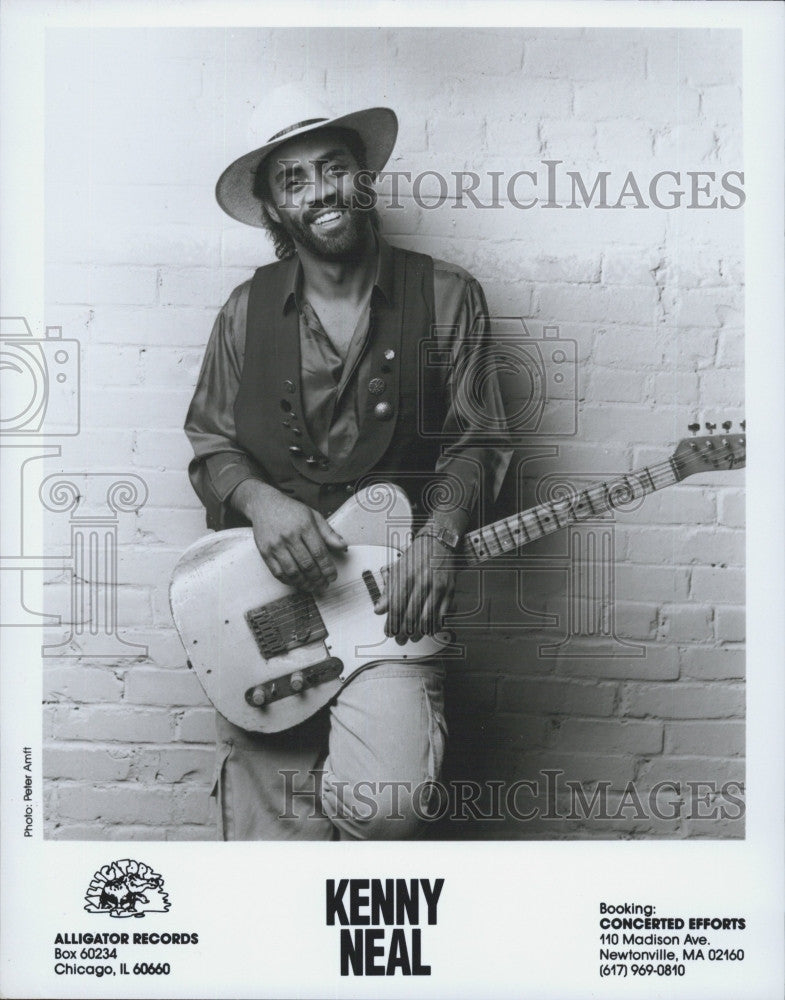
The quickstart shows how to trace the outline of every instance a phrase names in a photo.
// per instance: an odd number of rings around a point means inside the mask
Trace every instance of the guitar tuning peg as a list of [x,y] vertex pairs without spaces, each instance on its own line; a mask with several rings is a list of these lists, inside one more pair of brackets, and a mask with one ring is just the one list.
[[728,420],[727,420],[722,423],[722,427],[725,431],[726,433],[730,431],[732,425],[732,421]]
[[688,429],[694,436],[700,429],[700,423],[692,423],[688,425]]
[[709,433],[713,433],[716,429],[716,423],[714,423],[706,422],[705,426]]
[[742,420],[740,424],[742,431],[746,431],[746,420]]

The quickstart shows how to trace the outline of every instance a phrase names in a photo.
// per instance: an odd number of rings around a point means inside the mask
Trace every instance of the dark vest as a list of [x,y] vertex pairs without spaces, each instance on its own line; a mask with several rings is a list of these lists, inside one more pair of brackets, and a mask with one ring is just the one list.
[[291,282],[291,262],[280,262],[258,269],[252,281],[248,305],[244,362],[234,410],[238,442],[259,466],[263,475],[279,489],[329,516],[357,487],[378,480],[393,480],[405,490],[414,506],[422,506],[423,493],[433,481],[434,466],[440,452],[438,436],[420,434],[420,428],[442,427],[445,406],[433,366],[421,364],[420,342],[430,337],[434,320],[433,260],[425,255],[394,248],[393,301],[373,292],[368,349],[371,355],[371,380],[359,386],[359,435],[353,450],[337,462],[322,454],[312,440],[304,418],[301,398],[299,317],[297,308],[284,309]]

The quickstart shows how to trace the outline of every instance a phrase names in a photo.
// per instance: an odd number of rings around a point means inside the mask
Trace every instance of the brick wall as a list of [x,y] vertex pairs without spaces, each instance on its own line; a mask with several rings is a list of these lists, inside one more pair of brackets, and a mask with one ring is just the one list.
[[[273,257],[262,233],[223,217],[212,196],[214,180],[243,146],[248,115],[274,85],[297,79],[343,107],[389,103],[399,111],[402,129],[391,168],[419,172],[546,170],[541,161],[554,160],[588,178],[609,170],[609,190],[617,191],[629,170],[645,183],[658,171],[741,171],[741,49],[735,32],[653,30],[140,30],[50,31],[47,58],[46,320],[82,342],[82,432],[38,473],[136,473],[150,491],[142,508],[117,515],[119,635],[148,649],[148,656],[78,656],[79,648],[45,658],[44,682],[48,836],[73,839],[211,839],[212,713],[180,649],[166,603],[169,574],[181,550],[203,532],[203,514],[184,475],[190,451],[180,428],[216,310],[234,286]],[[585,637],[546,652],[569,637],[569,553],[564,533],[530,548],[520,566],[459,581],[468,660],[451,672],[448,691],[452,747],[447,773],[459,778],[514,780],[557,770],[590,793],[605,782],[612,812],[632,779],[642,800],[660,782],[711,781],[744,780],[744,505],[741,473],[699,475],[613,520],[614,636],[604,651]],[[497,512],[533,502],[543,476],[623,472],[666,458],[691,421],[739,421],[743,415],[743,318],[742,211],[647,208],[532,210],[419,209],[408,196],[384,221],[392,241],[461,263],[482,281],[493,316],[522,316],[535,339],[550,325],[576,344],[578,429],[570,438],[537,438],[517,452]],[[545,818],[445,828],[444,836],[520,837],[741,836],[739,822],[636,815],[634,807],[611,819]],[[69,618],[70,576],[65,571],[47,576],[48,609]],[[51,513],[46,524],[51,551],[69,551],[68,516]]]

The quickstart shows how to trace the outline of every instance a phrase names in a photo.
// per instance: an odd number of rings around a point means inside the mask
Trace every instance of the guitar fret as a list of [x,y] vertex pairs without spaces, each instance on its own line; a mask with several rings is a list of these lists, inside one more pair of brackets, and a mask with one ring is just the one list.
[[505,547],[497,531],[496,527],[496,523],[490,524],[490,528],[493,534],[501,552],[505,552]]
[[493,530],[493,526],[490,525],[483,529],[483,538],[490,555],[496,555],[500,553],[501,549],[497,538]]
[[513,549],[517,548],[517,543],[512,531],[510,529],[508,519],[505,519],[500,522],[496,522],[501,524],[506,532],[509,538],[509,542],[507,543],[507,547]]

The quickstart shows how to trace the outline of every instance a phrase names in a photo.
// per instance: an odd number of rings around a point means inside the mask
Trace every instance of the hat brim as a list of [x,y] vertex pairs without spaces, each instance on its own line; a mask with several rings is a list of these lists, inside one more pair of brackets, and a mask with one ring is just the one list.
[[216,198],[221,208],[232,218],[252,226],[263,227],[259,200],[253,193],[255,177],[260,164],[274,149],[295,138],[319,130],[329,128],[343,128],[355,131],[360,137],[366,152],[366,168],[374,173],[380,171],[387,162],[395,144],[398,130],[398,121],[394,111],[385,107],[374,107],[334,118],[322,120],[291,131],[234,161],[222,173],[216,185]]

